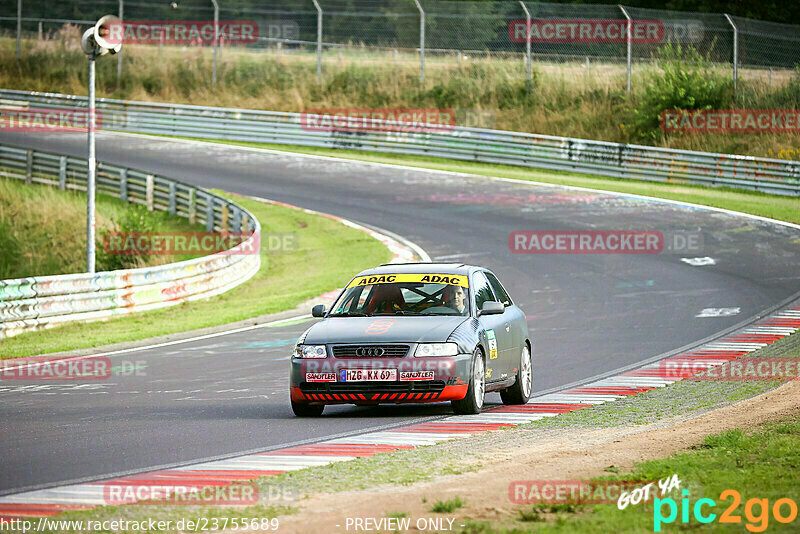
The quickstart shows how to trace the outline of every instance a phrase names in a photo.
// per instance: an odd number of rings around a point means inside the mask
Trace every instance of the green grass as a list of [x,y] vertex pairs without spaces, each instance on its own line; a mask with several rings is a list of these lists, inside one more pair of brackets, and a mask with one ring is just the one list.
[[259,479],[260,491],[266,492],[271,484],[285,484],[298,489],[302,496],[320,493],[330,493],[346,491],[357,491],[384,485],[408,486],[415,483],[433,480],[438,476],[456,475],[474,471],[483,467],[472,454],[455,444],[442,443],[437,445],[417,447],[411,450],[402,450],[330,464],[323,466],[304,469]]
[[670,183],[660,183],[620,179],[573,173],[491,164],[455,161],[442,158],[388,154],[349,150],[306,147],[207,139],[201,141],[333,157],[379,163],[383,163],[464,173],[588,188],[606,191],[641,195],[693,203],[731,210],[800,224],[800,198],[745,191],[729,188]]
[[436,513],[451,513],[460,508],[464,506],[465,504],[460,497],[457,496],[453,498],[445,501],[438,501],[431,507],[431,512]]
[[263,233],[293,233],[297,235],[297,251],[271,254],[262,246],[260,271],[249,281],[223,294],[207,300],[185,303],[165,309],[112,319],[104,322],[76,323],[54,329],[28,333],[0,341],[0,358],[9,358],[99,346],[224,324],[292,308],[306,300],[339,287],[358,271],[390,260],[392,255],[381,243],[362,231],[353,229],[329,218],[281,206],[270,205],[218,191],[214,191],[244,206],[260,220]]
[[[752,506],[750,518],[745,513],[749,499],[768,499],[770,510],[777,499],[790,498],[797,504],[798,476],[800,469],[800,416],[796,415],[782,422],[766,425],[754,432],[731,430],[707,437],[699,446],[667,458],[637,463],[631,472],[619,477],[601,477],[593,480],[616,480],[627,481],[662,480],[677,474],[681,482],[681,488],[689,491],[690,507],[701,498],[709,498],[716,502],[715,508],[704,506],[703,513],[716,513],[718,519],[706,525],[697,522],[690,511],[690,519],[686,524],[682,523],[680,511],[681,496],[676,490],[666,497],[674,498],[679,509],[674,523],[662,525],[662,532],[690,531],[695,532],[746,532],[747,524],[757,529],[765,524],[769,532],[798,532],[800,518],[788,524],[781,524],[772,517],[763,520],[758,506]],[[627,533],[654,532],[654,502],[630,506],[620,511],[615,504],[585,505],[553,508],[549,505],[522,510],[517,524],[495,525],[474,521],[460,532],[473,534],[538,533]],[[742,517],[739,525],[719,524],[719,515],[732,503],[731,498],[721,499],[719,494],[728,489],[737,490],[741,496],[741,502],[733,514]],[[546,522],[541,514],[544,510],[550,513]],[[783,506],[783,514],[788,515],[789,506]],[[668,507],[664,504],[663,515],[668,516]]]
[[[43,185],[28,185],[16,179],[0,178],[0,280],[6,279],[85,272],[85,245],[86,193],[66,191]],[[97,255],[96,267],[98,271],[150,266],[188,259],[194,256],[122,256],[105,254],[102,245],[102,234],[107,231],[174,232],[203,231],[203,225],[189,223],[186,219],[163,212],[148,212],[144,206],[126,203],[107,195],[96,195]]]

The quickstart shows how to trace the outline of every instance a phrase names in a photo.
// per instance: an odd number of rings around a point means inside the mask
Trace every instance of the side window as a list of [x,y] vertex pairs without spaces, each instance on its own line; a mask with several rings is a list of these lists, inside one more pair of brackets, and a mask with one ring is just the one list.
[[485,274],[489,281],[493,290],[499,301],[503,303],[506,306],[513,304],[510,297],[494,274],[487,272]]
[[484,302],[495,300],[495,297],[488,281],[482,272],[478,272],[473,275],[473,279],[476,310],[480,310]]

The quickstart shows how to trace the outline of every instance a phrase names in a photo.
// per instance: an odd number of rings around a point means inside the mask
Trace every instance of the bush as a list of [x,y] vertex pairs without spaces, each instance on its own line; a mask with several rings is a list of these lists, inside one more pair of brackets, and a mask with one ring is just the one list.
[[643,95],[639,96],[629,115],[625,128],[634,141],[651,142],[661,139],[660,116],[664,110],[702,110],[728,108],[733,102],[733,81],[713,69],[711,63],[692,47],[675,46],[668,44],[659,51],[656,58],[660,65],[660,70],[647,74],[641,84],[645,87]]
[[[109,271],[142,267],[149,261],[151,256],[147,254],[123,255],[109,254],[103,246],[103,242],[108,232],[104,232],[97,238],[96,247],[96,271]],[[117,222],[117,228],[114,232],[131,233],[148,233],[157,231],[159,227],[157,220],[162,213],[151,213],[143,206],[132,204],[125,212],[121,220]]]

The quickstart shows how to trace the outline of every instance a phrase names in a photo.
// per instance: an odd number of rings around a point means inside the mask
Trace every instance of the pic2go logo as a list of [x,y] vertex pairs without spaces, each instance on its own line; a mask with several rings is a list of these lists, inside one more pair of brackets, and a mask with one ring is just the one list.
[[[769,499],[750,498],[745,504],[744,513],[748,522],[745,526],[748,531],[757,533],[765,531],[769,524],[770,511],[776,521],[783,524],[789,524],[797,518],[798,511],[797,504],[790,498],[776,499],[770,509]],[[681,522],[685,524],[689,522],[691,510],[695,520],[703,524],[712,523],[718,516],[709,510],[715,508],[718,504],[711,498],[701,498],[691,505],[688,490],[683,489],[680,508],[681,516]],[[659,499],[657,497],[654,501],[653,516],[653,522],[654,532],[662,532],[662,524],[670,524],[676,521],[678,513],[678,505],[674,499],[670,498]],[[722,492],[719,497],[722,502],[731,499],[731,503],[719,517],[718,523],[741,524],[743,519],[736,512],[742,500],[740,493],[735,490],[729,489]],[[669,511],[665,517],[665,507]]]

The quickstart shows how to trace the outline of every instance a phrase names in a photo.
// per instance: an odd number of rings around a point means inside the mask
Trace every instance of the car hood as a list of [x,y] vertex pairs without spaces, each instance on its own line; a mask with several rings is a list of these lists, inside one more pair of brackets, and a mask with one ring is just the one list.
[[335,317],[327,318],[312,326],[307,333],[304,343],[309,344],[342,343],[389,343],[444,342],[455,329],[469,317],[459,316],[380,316],[378,317]]

